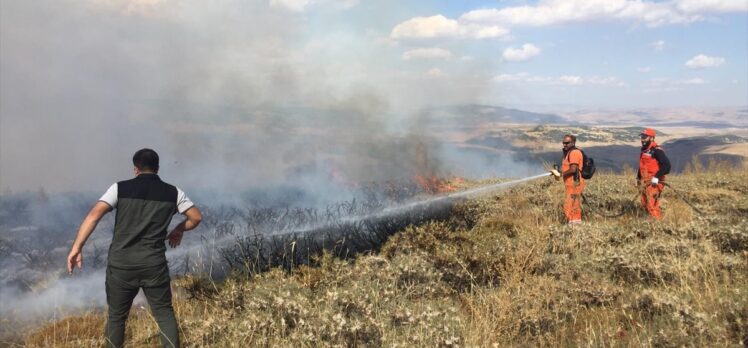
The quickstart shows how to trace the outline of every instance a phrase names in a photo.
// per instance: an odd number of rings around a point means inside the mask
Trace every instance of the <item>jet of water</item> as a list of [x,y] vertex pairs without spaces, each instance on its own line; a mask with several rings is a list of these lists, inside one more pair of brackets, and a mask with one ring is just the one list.
[[[433,204],[449,203],[456,199],[478,196],[505,189],[526,182],[549,176],[549,172],[506,182],[485,185],[473,188],[467,190],[430,198],[401,205],[390,207],[371,214],[347,217],[340,220],[336,223],[353,223],[373,219],[379,219],[401,214],[416,209]],[[274,237],[288,235],[306,235],[304,234],[325,230],[326,226],[314,226],[309,228],[280,232],[269,231],[267,237]],[[232,241],[236,238],[232,236],[212,241],[213,247],[224,244],[228,240]],[[189,248],[183,249],[183,252],[187,252],[192,249],[201,248],[200,244]]]

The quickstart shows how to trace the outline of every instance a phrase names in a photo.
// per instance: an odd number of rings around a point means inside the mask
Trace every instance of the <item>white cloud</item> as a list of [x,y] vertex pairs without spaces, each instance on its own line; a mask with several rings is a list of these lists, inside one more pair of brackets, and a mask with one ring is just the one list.
[[613,76],[591,76],[585,77],[577,75],[565,75],[557,77],[553,77],[537,76],[522,72],[523,73],[511,74],[504,74],[498,75],[493,78],[493,81],[499,83],[532,83],[550,85],[556,85],[579,86],[586,85],[612,87],[622,87],[626,86],[626,83]]
[[699,54],[686,62],[685,66],[692,69],[699,69],[713,67],[717,67],[725,63],[727,61],[721,57],[713,57],[702,54]]
[[656,26],[665,24],[686,23],[702,19],[698,13],[685,14],[679,11],[671,3],[651,2],[636,0],[542,0],[536,5],[532,6],[528,5],[509,7],[498,9],[482,9],[470,11],[462,15],[460,19],[467,22],[488,23],[509,26],[545,26],[558,24],[613,20],[631,20],[645,23],[650,26]]
[[487,26],[473,25],[469,25],[464,28],[466,36],[472,38],[478,39],[482,39],[497,38],[502,37],[508,34],[508,30],[498,26]]
[[676,0],[675,3],[676,8],[685,13],[704,13],[735,12],[744,12],[748,11],[748,1],[742,0]]
[[460,26],[457,21],[449,19],[441,15],[437,15],[429,17],[416,17],[399,24],[392,29],[391,36],[396,39],[403,38],[426,38],[453,37],[458,35]]
[[505,60],[510,61],[525,61],[540,54],[541,53],[541,49],[532,44],[528,43],[519,48],[515,49],[515,48],[510,47],[504,50],[502,55]]
[[[668,1],[640,0],[540,0],[537,4],[473,10],[462,14],[457,20],[438,15],[427,17],[415,17],[399,24],[392,30],[391,38],[441,38],[445,37],[473,39],[507,37],[509,33],[508,28],[516,26],[546,26],[573,23],[623,21],[643,23],[651,28],[664,25],[690,23],[704,20],[709,15],[715,13],[740,12],[748,11],[748,0],[672,0]],[[656,50],[661,50],[665,42],[661,40],[654,46]]]
[[460,56],[460,60],[464,62],[470,62],[475,60],[476,59],[472,56],[468,56],[466,55],[461,57]]
[[504,82],[512,82],[526,80],[526,79],[529,75],[525,73],[519,73],[517,74],[500,74],[493,78],[494,81],[499,83]]
[[650,67],[641,67],[637,68],[637,71],[643,73],[647,73],[652,71],[653,69]]
[[448,59],[452,57],[452,53],[448,50],[440,48],[419,48],[415,49],[409,50],[403,53],[402,59],[406,60],[423,59]]
[[609,76],[607,77],[596,76],[592,76],[585,79],[584,83],[592,85],[603,86],[621,87],[626,86],[625,82],[619,80],[618,78]]
[[574,85],[581,85],[583,82],[582,77],[573,75],[564,75],[566,76],[561,76],[558,80],[561,84]]
[[494,25],[464,24],[452,19],[447,18],[442,15],[435,15],[428,17],[415,17],[410,19],[395,26],[391,32],[390,37],[394,39],[419,39],[442,38],[468,38],[477,39],[496,38],[501,37],[507,34],[508,30],[498,26]]
[[664,49],[665,41],[663,40],[660,40],[650,43],[650,45],[655,51],[661,51]]
[[[350,8],[358,4],[359,0],[270,0],[269,4],[272,7],[279,8],[287,10],[294,12],[303,12],[309,8],[309,6],[316,4],[323,4],[336,5],[345,9]],[[145,0],[147,1],[157,1],[155,0]],[[144,0],[138,0],[143,2]]]

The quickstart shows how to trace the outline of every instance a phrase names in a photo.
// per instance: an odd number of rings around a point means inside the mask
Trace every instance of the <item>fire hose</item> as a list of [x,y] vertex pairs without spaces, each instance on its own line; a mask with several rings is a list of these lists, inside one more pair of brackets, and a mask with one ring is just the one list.
[[[682,194],[677,190],[667,183],[663,183],[663,185],[668,187],[675,193],[677,197],[688,205],[692,209],[698,214],[703,215],[704,213],[692,203]],[[594,209],[589,209],[594,213],[607,218],[615,218],[623,216],[625,213],[625,209],[620,212],[612,215],[605,214]],[[589,201],[585,195],[582,195],[583,203],[588,206],[592,205],[589,202]]]
[[688,200],[677,190],[667,183],[663,183],[664,186],[666,186],[672,190],[676,195],[676,196],[684,202],[692,209],[697,213],[701,215],[705,214],[702,211],[696,207]]
[[[625,209],[622,209],[621,212],[612,215],[606,214],[595,209],[591,209],[589,210],[596,214],[606,218],[617,218],[622,216],[626,213]],[[591,207],[592,205],[584,194],[582,194],[582,201],[587,207]]]
[[[603,217],[608,218],[616,218],[625,215],[625,209],[618,213],[611,215],[600,212],[594,209],[589,209],[594,213]],[[561,174],[559,170],[558,165],[553,165],[553,169],[549,171],[550,175],[554,177],[557,181],[561,179]],[[586,196],[582,193],[582,201],[587,207],[591,206]]]
[[[698,214],[703,215],[703,212],[687,199],[679,191],[672,187],[669,183],[663,182],[663,185],[668,187],[675,193],[677,197],[688,205],[692,209]],[[625,213],[625,209],[620,212],[612,215],[601,212],[594,209],[589,209],[594,213],[607,218],[615,218],[623,216]],[[558,181],[561,176],[557,165],[554,165],[552,170],[550,171],[550,175],[554,176]],[[584,194],[582,194],[582,199],[584,204],[588,206],[588,207],[592,205]],[[639,194],[642,194],[641,190]]]
[[[669,188],[675,193],[677,197],[688,205],[692,209],[698,214],[703,215],[703,212],[687,199],[677,190],[667,183],[662,183]],[[589,209],[594,213],[607,218],[615,218],[623,216],[625,213],[625,209],[618,213],[611,215],[606,214],[598,211],[594,209]],[[582,195],[583,203],[589,207],[590,205],[589,201],[585,195]]]

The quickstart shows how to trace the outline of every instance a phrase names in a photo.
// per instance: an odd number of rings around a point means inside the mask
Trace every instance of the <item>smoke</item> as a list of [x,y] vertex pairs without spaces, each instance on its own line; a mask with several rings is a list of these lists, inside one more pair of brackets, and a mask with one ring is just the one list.
[[[247,206],[257,201],[316,207],[353,197],[350,189],[363,182],[408,180],[420,171],[418,156],[425,157],[434,174],[472,177],[525,175],[534,168],[508,166],[512,159],[471,154],[451,146],[431,131],[423,119],[411,116],[427,106],[476,101],[489,90],[474,70],[444,72],[410,61],[410,70],[400,69],[400,54],[387,54],[393,44],[377,40],[388,35],[390,27],[370,27],[403,4],[398,1],[382,1],[381,7],[357,9],[355,1],[313,1],[289,9],[284,1],[202,0],[10,0],[0,2],[0,185],[4,216],[0,216],[0,242],[13,241],[6,253],[0,254],[2,313],[102,303],[102,273],[94,271],[74,280],[61,275],[65,255],[78,225],[93,201],[113,182],[132,176],[131,155],[138,149],[149,146],[161,154],[161,177],[185,190],[201,206]],[[110,238],[111,222],[103,221],[86,248],[105,249]],[[350,20],[336,29],[328,19],[350,14]],[[321,9],[316,19],[304,14],[314,5]],[[419,155],[418,145],[429,150]]]
[[[0,295],[9,300],[0,302],[0,313],[13,319],[21,321],[30,320],[41,317],[50,317],[54,314],[68,315],[82,309],[93,308],[102,308],[106,303],[104,284],[105,275],[102,269],[80,275],[73,278],[54,278],[47,280],[55,286],[50,286],[33,293],[22,292],[16,288],[10,287],[0,288]],[[0,334],[5,333],[0,330]]]
[[98,189],[130,172],[129,157],[134,150],[148,146],[157,149],[166,161],[163,166],[174,179],[194,185],[210,181],[226,183],[225,187],[253,180],[265,180],[277,174],[292,152],[299,142],[288,134],[292,128],[282,106],[315,105],[306,88],[316,85],[325,88],[299,69],[302,65],[292,63],[301,56],[287,45],[300,30],[289,18],[257,2],[225,1],[222,5],[193,1],[177,4],[165,1],[140,2],[110,1],[3,1],[2,22],[2,176],[2,185],[14,189],[43,187],[50,190]]
[[[393,134],[409,133],[408,111],[421,107],[427,98],[470,93],[459,91],[445,92],[448,83],[401,78],[388,71],[395,63],[380,58],[375,39],[360,31],[340,30],[317,35],[317,26],[301,14],[261,1],[224,0],[210,3],[202,1],[64,1],[42,0],[38,1],[2,1],[1,22],[0,137],[0,184],[3,189],[103,190],[116,178],[130,176],[129,156],[141,147],[152,147],[162,155],[162,174],[183,186],[230,190],[286,182],[289,169],[300,164],[321,163],[320,159],[342,158],[352,172],[366,172],[371,163],[356,160],[362,153],[371,154],[373,142],[383,147]],[[434,93],[424,96],[423,86]],[[398,175],[390,172],[378,176]],[[448,102],[447,98],[431,99]]]

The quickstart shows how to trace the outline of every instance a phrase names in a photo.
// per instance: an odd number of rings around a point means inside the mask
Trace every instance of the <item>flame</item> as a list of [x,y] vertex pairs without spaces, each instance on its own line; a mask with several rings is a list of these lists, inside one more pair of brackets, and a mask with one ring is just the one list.
[[417,175],[412,178],[425,192],[432,194],[438,194],[452,192],[456,191],[457,187],[453,185],[460,183],[464,181],[463,179],[458,177],[454,177],[449,180],[441,178],[438,178],[436,175],[426,176]]
[[436,176],[437,170],[433,165],[432,161],[429,161],[428,150],[427,146],[423,141],[418,141],[415,146],[414,153],[414,168],[416,173],[413,177],[413,181],[426,192],[432,194],[438,194],[452,192],[456,191],[458,189],[453,184],[458,184],[464,181],[462,178],[454,177],[449,180]]

